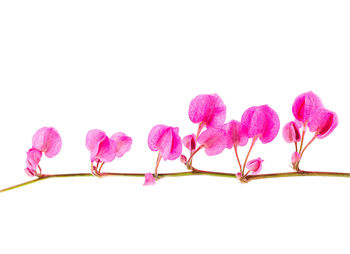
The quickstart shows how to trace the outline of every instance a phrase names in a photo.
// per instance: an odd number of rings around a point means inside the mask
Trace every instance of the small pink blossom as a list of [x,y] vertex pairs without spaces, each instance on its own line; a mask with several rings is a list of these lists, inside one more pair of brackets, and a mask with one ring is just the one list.
[[37,175],[36,171],[42,157],[42,152],[34,148],[31,148],[27,153],[26,165],[27,167],[25,170],[25,171],[28,175],[29,176],[33,177],[33,176]]
[[291,160],[293,166],[294,166],[300,161],[301,157],[299,153],[298,152],[294,152],[292,155]]
[[116,157],[119,158],[121,157],[127,152],[131,149],[132,142],[132,138],[121,132],[119,132],[112,135],[111,140],[113,140],[115,142],[116,146]]
[[204,94],[196,96],[191,102],[189,109],[189,116],[190,120],[194,123],[199,123],[203,124],[208,128],[214,127],[218,127],[224,124],[226,116],[226,107],[223,102],[221,98],[216,94]]
[[227,148],[230,149],[234,146],[244,146],[247,144],[248,140],[248,131],[247,127],[240,122],[235,120],[233,120],[223,125],[223,129],[226,131],[227,139]]
[[296,123],[292,121],[291,121],[284,126],[283,131],[283,137],[287,143],[298,142],[301,140],[301,137],[299,129]]
[[225,130],[221,128],[211,128],[206,130],[199,136],[198,141],[201,145],[203,145],[205,149],[205,153],[209,156],[213,156],[219,154],[226,148],[227,142],[227,138]]
[[259,173],[260,173],[260,172],[262,168],[262,164],[263,160],[261,158],[257,158],[257,159],[252,160],[248,162],[246,166],[254,176],[255,175]]
[[308,92],[300,95],[295,99],[295,100],[293,104],[292,111],[295,118],[303,123],[307,123],[307,122],[311,121],[315,113],[319,108],[323,108],[323,105],[321,99],[315,94],[311,91]]
[[192,152],[192,151],[196,149],[196,136],[193,134],[189,135],[188,135],[183,138],[183,142],[184,146]]
[[333,132],[333,130],[337,127],[338,123],[338,118],[336,113],[323,108],[322,109],[318,109],[314,116],[311,120],[309,124],[310,131],[312,132],[316,132],[315,135],[317,135],[317,138],[321,139],[326,137]]
[[280,127],[280,123],[279,118],[276,112],[271,108],[267,105],[260,106],[255,106],[250,108],[246,110],[242,116],[241,123],[248,127],[248,138],[259,138],[263,144],[271,142],[277,135]]
[[114,160],[116,156],[116,142],[113,140],[108,138],[108,136],[101,130],[95,129],[88,131],[86,138],[86,146],[90,152],[90,161],[92,162],[96,161],[97,162],[110,162]]
[[48,158],[52,158],[58,154],[60,150],[62,145],[62,141],[60,136],[58,132],[55,128],[51,127],[44,127],[40,129],[34,134],[32,141],[33,148],[34,148],[44,153]]
[[143,185],[145,186],[154,185],[155,185],[156,181],[155,178],[154,178],[152,173],[146,173],[145,176],[145,181]]
[[148,144],[149,148],[153,151],[159,151],[161,155],[164,160],[174,160],[180,157],[182,150],[182,141],[178,133],[180,128],[175,127],[171,127],[163,125],[155,125],[151,130],[148,137]]

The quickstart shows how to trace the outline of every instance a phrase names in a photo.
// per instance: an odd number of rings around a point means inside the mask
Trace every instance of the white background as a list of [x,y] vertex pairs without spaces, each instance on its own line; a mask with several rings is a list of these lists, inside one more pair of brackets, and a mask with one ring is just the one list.
[[[147,137],[152,126],[159,123],[180,127],[180,136],[195,132],[197,127],[188,120],[188,104],[194,96],[204,93],[218,93],[227,105],[227,120],[239,119],[246,108],[267,103],[278,112],[282,125],[293,119],[291,108],[294,98],[300,93],[312,90],[322,98],[326,107],[337,112],[340,126],[329,137],[315,142],[306,153],[301,166],[305,170],[349,171],[348,146],[350,123],[349,107],[350,11],[349,1],[72,1],[0,1],[0,189],[31,179],[24,172],[26,152],[31,146],[32,135],[41,126],[55,126],[63,138],[62,151],[53,159],[43,158],[41,165],[46,173],[89,172],[89,155],[84,143],[87,131],[94,128],[104,129],[109,135],[121,130],[134,139],[132,150],[122,158],[104,166],[104,170],[116,172],[152,172],[157,154],[148,150]],[[143,178],[94,178],[52,179],[0,194],[0,253],[282,253],[349,253],[349,206],[350,180],[345,178],[328,178],[306,177],[261,180],[242,185],[234,179],[199,176],[161,179],[154,187],[143,187]],[[288,171],[293,145],[285,144],[280,132],[275,141],[267,145],[257,144],[251,158],[264,158],[263,173]],[[200,169],[237,172],[232,150],[226,150],[217,157],[208,157],[201,151],[193,163]],[[161,163],[160,172],[185,171],[179,161]],[[240,149],[242,160],[249,146]]]

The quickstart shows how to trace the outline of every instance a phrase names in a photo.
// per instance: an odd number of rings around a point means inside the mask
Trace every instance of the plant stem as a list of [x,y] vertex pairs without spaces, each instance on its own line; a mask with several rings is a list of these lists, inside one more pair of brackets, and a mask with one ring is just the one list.
[[[269,174],[249,175],[245,177],[247,183],[248,182],[254,180],[262,179],[275,178],[287,177],[304,176],[316,176],[339,177],[350,177],[350,173],[336,172],[305,171],[299,171],[295,172],[273,173]],[[197,169],[193,167],[193,170],[189,172],[163,173],[158,174],[158,178],[173,177],[187,176],[196,175],[204,175],[222,177],[236,178],[235,174],[223,172],[207,171]],[[80,177],[97,177],[90,173],[75,173],[71,174],[60,174],[46,175],[44,174],[40,177],[33,180],[29,181],[19,184],[0,190],[0,193],[15,189],[24,186],[44,180],[52,178],[57,178]],[[113,176],[138,177],[143,177],[146,175],[143,173],[118,173],[106,172],[102,173],[98,176],[99,178]]]
[[254,137],[251,144],[250,148],[245,159],[242,171],[242,176],[244,175],[244,171],[248,160],[249,156],[254,145],[257,140],[257,137]]
[[157,158],[155,170],[154,175],[156,177],[158,177],[158,168],[162,157],[159,151],[158,153],[158,157]]
[[238,164],[239,164],[240,171],[243,175],[241,163],[239,158],[237,149],[237,145],[234,145],[234,150]]
[[300,147],[299,151],[299,155],[301,152],[303,147],[304,137],[305,139],[306,127],[307,123],[306,121],[303,125],[302,135]]

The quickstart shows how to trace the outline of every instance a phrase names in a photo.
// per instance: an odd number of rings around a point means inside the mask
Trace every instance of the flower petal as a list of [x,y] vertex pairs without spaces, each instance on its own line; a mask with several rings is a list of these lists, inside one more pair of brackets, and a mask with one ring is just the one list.
[[115,141],[116,145],[116,157],[120,158],[121,157],[127,152],[131,149],[132,142],[132,138],[121,132],[119,132],[112,135],[111,139]]
[[34,148],[35,148],[42,152],[44,152],[47,157],[51,158],[57,155],[61,149],[62,143],[61,137],[56,129],[52,127],[44,127],[40,129],[34,134],[32,141],[33,147]]
[[227,142],[227,138],[225,130],[221,128],[210,128],[205,131],[199,136],[198,141],[201,145],[204,145],[205,151],[205,153],[209,156],[213,156],[219,154],[226,148]]
[[204,94],[196,96],[191,102],[189,109],[189,117],[191,121],[195,123],[199,123],[204,122],[208,128],[214,127],[218,127],[224,124],[226,116],[226,107],[223,102],[221,98],[216,94]]
[[315,94],[311,91],[308,92],[300,95],[295,99],[295,100],[293,104],[292,111],[296,119],[302,122],[306,122],[311,121],[312,118],[314,114],[319,108],[323,108],[323,105],[321,99]]

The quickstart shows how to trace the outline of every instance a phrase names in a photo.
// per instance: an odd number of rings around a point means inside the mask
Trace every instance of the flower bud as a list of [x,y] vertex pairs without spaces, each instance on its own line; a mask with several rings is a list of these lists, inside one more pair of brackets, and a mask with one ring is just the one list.
[[298,142],[301,140],[301,137],[299,129],[296,123],[292,121],[291,121],[284,126],[283,131],[283,137],[284,139],[287,143]]
[[292,164],[295,165],[300,161],[301,157],[299,153],[298,152],[294,152],[292,155],[291,160]]
[[262,168],[262,164],[263,160],[259,157],[259,158],[249,161],[246,166],[250,171],[253,175],[259,174],[258,173],[260,172]]
[[180,157],[180,159],[181,163],[186,164],[187,162],[187,157],[186,156],[182,154]]
[[155,184],[155,180],[152,173],[146,173],[145,176],[145,181],[143,185],[146,186],[150,185],[154,185]]
[[189,135],[188,135],[183,138],[183,143],[185,147],[191,151],[195,150],[196,148],[196,136],[193,134]]

